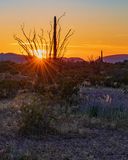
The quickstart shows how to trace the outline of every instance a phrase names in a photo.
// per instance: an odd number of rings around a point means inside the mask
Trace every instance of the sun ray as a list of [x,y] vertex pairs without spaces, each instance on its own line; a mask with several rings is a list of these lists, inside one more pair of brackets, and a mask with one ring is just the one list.
[[37,50],[32,51],[34,50],[29,51],[33,54],[33,52],[35,56],[40,59],[46,59],[46,51],[44,50],[39,49]]

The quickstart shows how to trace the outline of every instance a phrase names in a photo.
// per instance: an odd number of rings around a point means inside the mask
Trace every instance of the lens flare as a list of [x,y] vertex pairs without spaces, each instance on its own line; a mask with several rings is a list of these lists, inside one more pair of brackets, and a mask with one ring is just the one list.
[[39,49],[37,50],[31,51],[32,54],[33,52],[35,56],[40,59],[46,59],[46,51],[44,50]]

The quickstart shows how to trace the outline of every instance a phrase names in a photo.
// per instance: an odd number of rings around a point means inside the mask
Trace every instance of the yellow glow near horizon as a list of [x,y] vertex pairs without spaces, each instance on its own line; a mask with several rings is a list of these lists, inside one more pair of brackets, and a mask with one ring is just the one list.
[[[60,0],[49,0],[45,1],[37,0],[18,0],[20,1],[14,0],[0,0],[0,7],[1,10],[0,19],[1,24],[0,29],[0,52],[9,52],[20,53],[20,48],[15,42],[13,35],[15,34],[20,35],[21,31],[19,28],[20,25],[24,23],[29,34],[29,30],[35,28],[38,32],[42,27],[46,34],[49,29],[49,21],[53,21],[53,17],[55,14],[58,18],[65,11],[67,15],[62,20],[62,32],[64,32],[70,28],[72,28],[75,32],[68,47],[67,53],[64,55],[67,57],[79,57],[83,58],[87,60],[89,56],[93,55],[93,57],[98,57],[102,49],[105,56],[115,54],[128,54],[128,20],[127,22],[128,16],[128,0]],[[42,56],[39,50],[39,55],[37,55],[40,59]],[[45,53],[43,56],[45,57]]]
[[39,50],[30,51],[32,54],[34,51],[34,54],[37,58],[42,59],[46,59],[46,51],[45,50],[37,49]]

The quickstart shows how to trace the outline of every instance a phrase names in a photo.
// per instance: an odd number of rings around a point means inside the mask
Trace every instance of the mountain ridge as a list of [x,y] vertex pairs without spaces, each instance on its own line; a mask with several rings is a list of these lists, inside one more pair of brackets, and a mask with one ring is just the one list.
[[[26,56],[24,55],[13,53],[7,52],[9,53],[0,53],[0,61],[11,61],[17,63],[25,63],[26,61]],[[68,58],[66,57],[61,58],[64,60],[62,61],[69,62],[75,62],[73,63],[78,62],[85,62],[85,60],[79,57],[70,57]]]
[[115,54],[117,55],[113,55],[105,56],[103,57],[103,61],[109,63],[113,63],[122,62],[126,60],[128,60],[128,54]]
[[[26,61],[26,56],[24,55],[19,54],[15,53],[7,52],[9,53],[0,53],[0,61],[11,61],[17,63],[25,63]],[[126,60],[128,60],[128,54],[115,54],[117,55],[113,55],[105,56],[103,57],[103,61],[109,63],[113,63],[122,62]],[[68,57],[63,57],[63,61],[68,62],[75,62],[73,63],[78,62],[87,62],[87,61],[79,57],[72,57],[66,58]]]

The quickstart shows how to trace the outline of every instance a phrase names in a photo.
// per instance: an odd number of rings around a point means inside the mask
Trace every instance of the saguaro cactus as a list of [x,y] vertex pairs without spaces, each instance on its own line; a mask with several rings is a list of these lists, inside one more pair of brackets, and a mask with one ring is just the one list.
[[56,59],[57,55],[57,19],[55,15],[54,18],[54,28],[53,33],[54,47],[53,58]]
[[103,61],[103,51],[101,49],[101,55],[100,60],[102,64]]

